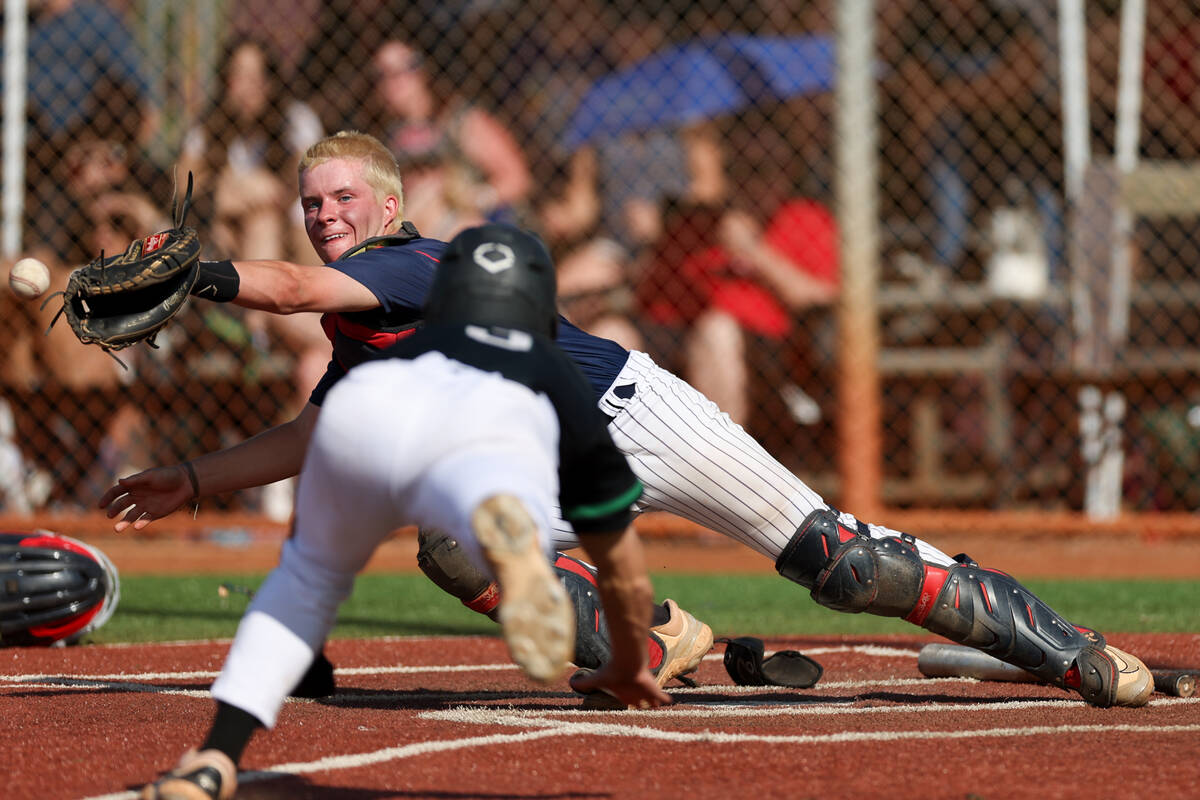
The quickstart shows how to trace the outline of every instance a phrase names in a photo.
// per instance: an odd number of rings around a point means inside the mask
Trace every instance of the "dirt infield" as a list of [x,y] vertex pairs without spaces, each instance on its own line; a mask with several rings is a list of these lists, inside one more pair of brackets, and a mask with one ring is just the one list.
[[[1088,707],[1070,693],[1044,686],[922,678],[916,668],[916,653],[926,637],[799,638],[768,641],[768,649],[798,649],[822,661],[826,672],[816,688],[804,691],[735,687],[723,671],[719,645],[700,668],[698,688],[671,687],[675,706],[650,712],[584,711],[562,681],[546,688],[527,682],[512,665],[498,638],[342,640],[330,643],[329,654],[338,667],[339,692],[328,700],[289,702],[275,731],[258,737],[245,754],[239,798],[630,798],[821,797],[962,798],[1195,797],[1200,776],[1200,697],[1184,699],[1156,694],[1147,708],[1101,710]],[[207,688],[223,659],[228,643],[4,651],[0,679],[0,708],[10,734],[5,759],[5,798],[127,798],[201,738],[212,713]],[[1200,635],[1138,635],[1113,639],[1153,664],[1200,664]]]

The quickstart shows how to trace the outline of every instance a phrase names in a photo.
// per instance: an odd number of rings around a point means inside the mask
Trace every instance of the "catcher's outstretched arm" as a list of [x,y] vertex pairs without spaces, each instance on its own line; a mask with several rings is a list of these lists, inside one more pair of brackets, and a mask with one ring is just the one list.
[[380,302],[371,290],[339,270],[323,266],[307,266],[284,261],[261,260],[232,261],[237,277],[237,293],[232,302],[243,307],[281,314],[304,312],[344,312],[365,310],[378,307]]

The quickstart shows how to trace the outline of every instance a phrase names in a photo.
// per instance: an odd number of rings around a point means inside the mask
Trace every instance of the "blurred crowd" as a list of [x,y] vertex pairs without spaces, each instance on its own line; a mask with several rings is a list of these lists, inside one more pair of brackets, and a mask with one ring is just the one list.
[[[200,229],[205,258],[317,260],[305,235],[296,190],[296,164],[308,145],[341,128],[370,132],[391,147],[405,174],[405,215],[424,235],[443,239],[484,220],[511,222],[539,232],[557,257],[562,311],[579,326],[648,353],[692,383],[793,465],[833,456],[828,433],[816,432],[833,415],[831,309],[839,296],[839,239],[833,208],[835,175],[831,59],[810,61],[814,81],[769,92],[767,70],[731,73],[741,95],[715,106],[641,111],[658,115],[650,124],[580,126],[604,82],[704,38],[741,37],[755,45],[785,39],[828,57],[835,26],[833,0],[749,0],[679,3],[626,0],[548,0],[536,15],[521,3],[466,4],[377,0],[248,0],[223,7],[214,55],[188,86],[189,104],[172,103],[146,52],[147,20],[133,1],[31,0],[25,252],[50,264],[58,291],[72,268],[169,225],[172,199],[188,171],[195,175],[196,201],[190,222]],[[1000,207],[1025,211],[1051,284],[1067,280],[1058,75],[1052,9],[1037,0],[878,0],[877,51],[879,60],[885,277],[979,281],[991,250],[986,221]],[[78,344],[63,324],[49,329],[57,304],[40,307],[5,297],[0,319],[10,346],[0,366],[9,415],[0,404],[0,434],[25,461],[0,489],[0,508],[83,506],[116,476],[227,443],[294,414],[324,369],[330,351],[315,316],[280,317],[194,302],[158,341],[161,348],[110,355]],[[1195,159],[1200,153],[1197,0],[1149,2],[1142,149],[1147,158]],[[1112,153],[1119,1],[1087,0],[1093,147]],[[231,501],[266,509],[268,496]]]

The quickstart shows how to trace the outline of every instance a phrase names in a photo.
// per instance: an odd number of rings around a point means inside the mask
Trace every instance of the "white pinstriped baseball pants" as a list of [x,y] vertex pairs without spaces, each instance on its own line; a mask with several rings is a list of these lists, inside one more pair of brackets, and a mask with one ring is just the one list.
[[[711,401],[676,375],[658,366],[647,354],[635,350],[599,404],[602,411],[614,418],[607,428],[619,448],[646,489],[636,511],[668,511],[740,542],[775,561],[808,514],[828,503],[769,454]],[[556,549],[563,550],[579,545],[568,523],[556,518],[553,534]],[[955,563],[945,553],[927,543],[916,540],[922,559],[944,565]],[[872,537],[898,536],[898,532],[876,525],[867,526]],[[857,523],[850,514],[842,514],[842,521],[854,530]]]

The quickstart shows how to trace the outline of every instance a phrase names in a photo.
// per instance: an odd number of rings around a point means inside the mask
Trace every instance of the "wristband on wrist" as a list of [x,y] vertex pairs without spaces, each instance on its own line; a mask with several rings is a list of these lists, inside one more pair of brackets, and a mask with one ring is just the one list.
[[196,280],[189,294],[217,302],[228,302],[234,299],[238,295],[240,284],[240,278],[232,261],[227,259],[219,261],[198,261],[198,270]]
[[182,466],[187,476],[193,492],[192,499],[195,500],[200,497],[200,493],[198,483],[198,479],[193,465],[190,460],[182,463]]

